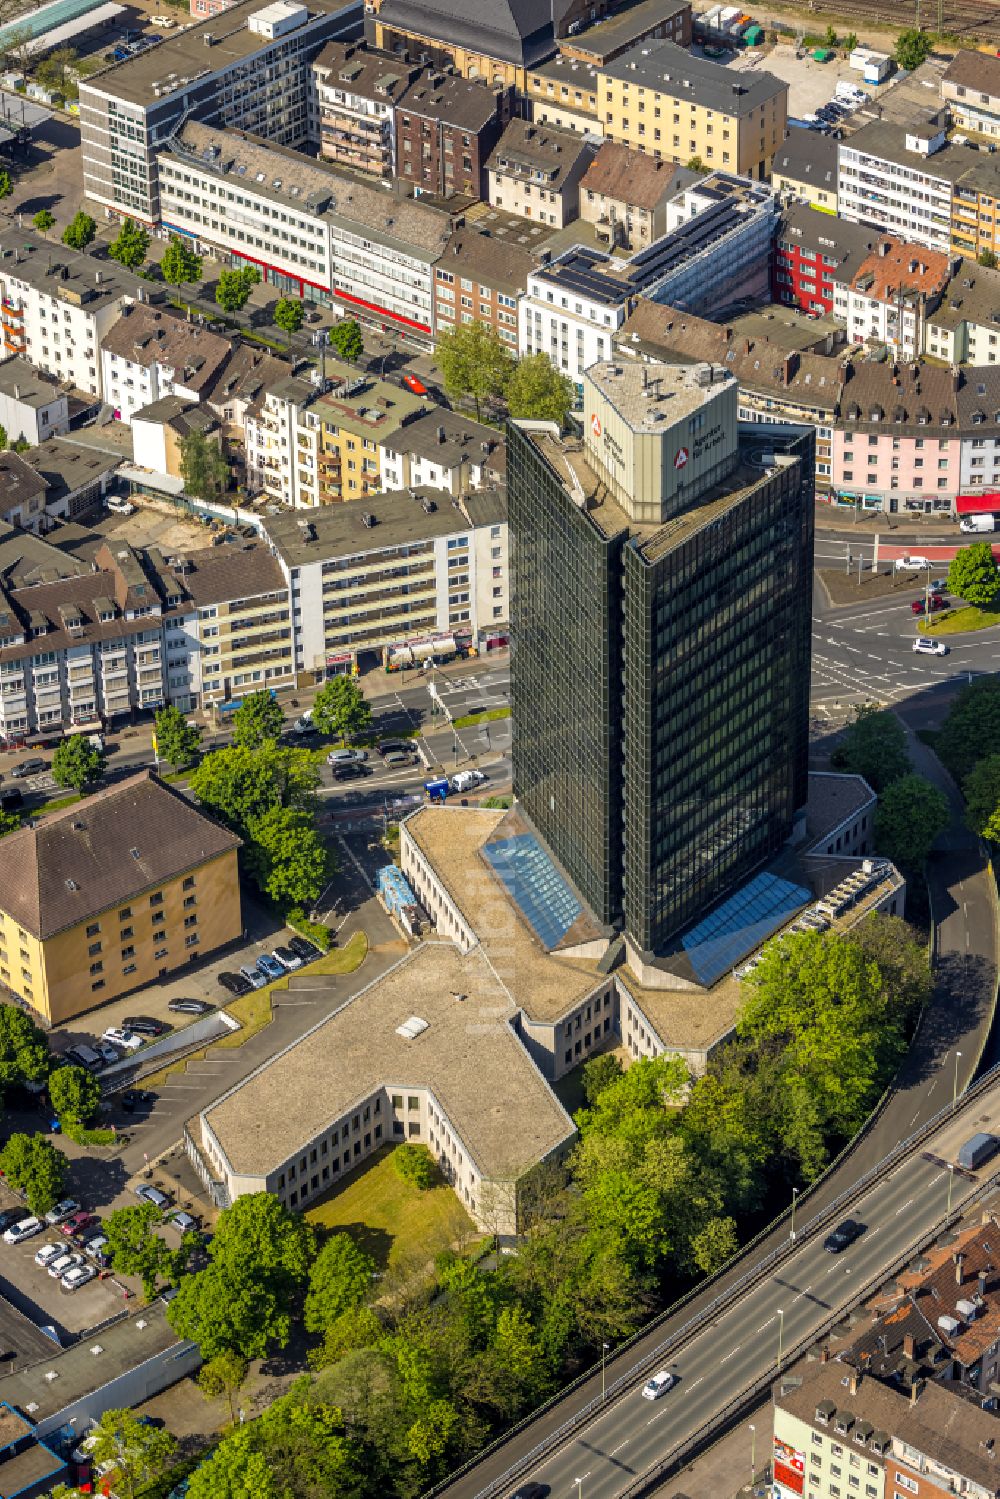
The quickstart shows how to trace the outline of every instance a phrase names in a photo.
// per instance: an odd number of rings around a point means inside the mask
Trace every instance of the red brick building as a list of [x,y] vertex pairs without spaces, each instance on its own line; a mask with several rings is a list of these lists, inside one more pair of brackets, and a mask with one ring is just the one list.
[[[876,230],[837,219],[805,205],[789,207],[780,221],[772,265],[772,295],[776,302],[831,316],[836,311],[846,317],[847,286],[873,248],[878,237]],[[837,307],[836,284],[841,286],[841,307]]]

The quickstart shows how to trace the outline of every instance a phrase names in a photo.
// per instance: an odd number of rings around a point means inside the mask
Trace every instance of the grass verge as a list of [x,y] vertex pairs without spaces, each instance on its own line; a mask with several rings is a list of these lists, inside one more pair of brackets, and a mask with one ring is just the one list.
[[507,706],[467,715],[457,718],[453,722],[453,727],[457,729],[476,725],[486,722],[509,718],[512,710]]
[[382,1269],[401,1267],[413,1259],[424,1263],[448,1245],[476,1231],[450,1186],[444,1181],[423,1191],[403,1180],[393,1165],[391,1147],[383,1147],[362,1170],[304,1213],[308,1221],[327,1230],[344,1230],[373,1257]]
[[62,810],[77,803],[83,799],[82,794],[74,793],[45,803],[42,808],[42,812],[46,814]]
[[1000,624],[1000,607],[981,608],[967,605],[960,608],[950,610],[934,619],[920,622],[919,629],[921,633],[934,637],[981,630]]

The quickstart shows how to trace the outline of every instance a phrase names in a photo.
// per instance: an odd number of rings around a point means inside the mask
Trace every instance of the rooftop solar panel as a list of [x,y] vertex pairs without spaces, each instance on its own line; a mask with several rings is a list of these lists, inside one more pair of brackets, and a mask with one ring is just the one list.
[[790,920],[795,913],[813,899],[809,889],[765,872],[755,877],[701,921],[682,938],[682,945],[699,982],[707,987],[713,984],[743,957]]
[[483,852],[510,896],[546,949],[556,946],[582,912],[582,906],[538,840],[532,834],[518,834],[508,838],[486,843]]

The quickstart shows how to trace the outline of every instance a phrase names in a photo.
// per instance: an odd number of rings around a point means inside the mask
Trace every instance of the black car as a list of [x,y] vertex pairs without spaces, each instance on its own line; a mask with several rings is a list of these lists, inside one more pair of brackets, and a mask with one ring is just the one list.
[[247,980],[240,975],[230,972],[223,972],[217,975],[218,982],[226,991],[237,997],[250,992],[251,986]]
[[12,768],[10,774],[14,779],[25,778],[46,771],[48,767],[44,759],[33,757],[19,763]]
[[213,1005],[205,1001],[192,998],[179,998],[169,1002],[167,1008],[172,1012],[197,1016],[209,1014],[215,1009]]
[[296,935],[290,938],[287,945],[290,950],[306,964],[321,955],[319,949],[305,938]]
[[124,1112],[133,1114],[138,1109],[155,1101],[157,1096],[155,1092],[142,1089],[128,1089],[120,1095],[119,1102]]
[[550,1492],[549,1485],[533,1481],[528,1481],[520,1486],[511,1497],[511,1499],[546,1499]]
[[828,1252],[836,1254],[847,1248],[861,1236],[866,1230],[866,1225],[852,1219],[846,1219],[824,1239],[824,1247]]
[[8,1209],[0,1211],[0,1233],[5,1231],[16,1223],[21,1222],[28,1214],[27,1209],[23,1207],[21,1208]]
[[337,766],[334,770],[334,780],[342,781],[369,776],[373,773],[371,767],[360,762],[349,762]]
[[158,1037],[164,1034],[170,1028],[168,1024],[148,1016],[137,1016],[133,1017],[126,1017],[121,1023],[121,1028],[143,1036]]
[[379,754],[383,756],[393,753],[413,754],[414,750],[412,742],[408,740],[388,738],[380,741],[377,746]]

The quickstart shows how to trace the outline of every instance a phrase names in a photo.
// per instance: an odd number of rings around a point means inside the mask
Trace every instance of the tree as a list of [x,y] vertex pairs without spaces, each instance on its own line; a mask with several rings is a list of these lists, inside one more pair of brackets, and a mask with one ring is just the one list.
[[129,1409],[112,1409],[104,1412],[92,1432],[93,1442],[91,1457],[95,1465],[109,1464],[115,1470],[111,1476],[115,1491],[129,1499],[134,1499],[138,1491],[150,1484],[167,1469],[177,1449],[177,1441],[168,1431],[148,1424]]
[[963,790],[966,802],[966,819],[970,827],[979,835],[993,842],[1000,842],[1000,754],[993,754],[980,761],[966,777],[963,783]]
[[83,735],[73,735],[60,741],[52,755],[51,772],[57,785],[71,788],[80,793],[96,784],[106,772],[106,757],[104,751],[90,742],[89,738]]
[[282,298],[277,303],[274,311],[273,318],[275,325],[290,335],[298,331],[302,326],[304,319],[304,310],[301,300],[293,298]]
[[994,251],[990,249],[985,249],[978,255],[978,264],[985,268],[996,269],[998,264],[998,258]]
[[824,44],[828,49],[832,49],[837,46],[838,38],[836,30],[832,25],[828,25],[824,37]]
[[707,173],[708,169],[699,155],[695,155],[690,158],[686,164],[688,170],[699,174],[703,174]]
[[80,59],[76,50],[68,45],[53,49],[35,68],[35,77],[46,86],[59,92],[66,98],[75,98],[78,92],[77,73]]
[[47,1078],[52,1062],[47,1037],[28,1015],[8,1004],[0,1005],[0,1098],[12,1087],[28,1082],[41,1083]]
[[199,430],[192,430],[180,440],[180,467],[186,493],[195,499],[210,503],[219,501],[224,495],[229,483],[230,474],[229,465],[220,443]]
[[225,1395],[228,1401],[231,1421],[235,1423],[236,1417],[234,1397],[246,1380],[249,1367],[247,1360],[231,1349],[218,1354],[203,1365],[197,1377],[197,1383],[207,1399],[214,1399]]
[[108,247],[108,256],[127,268],[137,270],[144,262],[148,252],[150,237],[147,231],[127,217],[123,222],[117,236]]
[[992,675],[978,678],[962,687],[953,701],[939,734],[935,747],[939,757],[960,784],[979,761],[993,754],[1000,743],[1000,678]]
[[910,764],[904,728],[893,713],[867,705],[856,708],[854,719],[845,730],[841,744],[837,746],[831,758],[835,768],[862,775],[877,793],[881,794],[888,785],[909,772]]
[[70,248],[82,252],[96,238],[97,225],[95,220],[81,209],[76,214],[64,231],[62,237],[62,242]]
[[875,815],[874,829],[876,848],[906,872],[915,873],[921,869],[936,839],[949,824],[950,816],[947,799],[939,789],[919,775],[910,774],[895,781],[881,794]]
[[32,224],[40,233],[44,234],[55,225],[55,219],[51,212],[47,209],[41,209],[32,217]]
[[276,806],[246,824],[250,842],[246,850],[247,869],[263,892],[279,903],[311,907],[316,903],[333,869],[328,849],[316,830],[310,813],[297,808]]
[[691,1255],[694,1266],[705,1274],[713,1274],[736,1254],[739,1248],[739,1239],[735,1221],[731,1216],[711,1218],[691,1240]]
[[933,47],[933,37],[912,27],[901,32],[897,39],[895,54],[895,59],[900,68],[911,72],[918,68],[929,56]]
[[97,1078],[85,1068],[77,1066],[62,1066],[53,1071],[48,1079],[48,1089],[53,1108],[59,1119],[78,1126],[85,1126],[98,1112],[101,1096],[101,1085]]
[[994,557],[991,543],[984,541],[960,548],[950,563],[948,574],[948,588],[968,604],[978,607],[985,607],[993,603],[1000,588],[1000,572]]
[[512,357],[495,330],[484,322],[474,321],[439,333],[435,354],[436,362],[441,371],[446,391],[455,399],[472,398],[478,420],[484,403],[500,400],[507,386],[513,366]]
[[18,830],[23,824],[22,819],[15,813],[0,810],[0,838]]
[[202,277],[202,260],[180,236],[172,235],[161,260],[161,272],[166,282],[178,289],[183,285],[197,283]]
[[245,1422],[223,1438],[211,1455],[198,1466],[189,1479],[188,1499],[323,1499],[327,1496],[353,1496],[372,1491],[363,1478],[355,1445],[345,1434],[340,1409],[320,1400],[310,1389],[307,1378],[294,1384],[288,1394],[271,1403],[256,1420]]
[[121,1274],[141,1277],[145,1296],[148,1302],[156,1295],[159,1279],[169,1277],[175,1265],[174,1254],[165,1241],[153,1232],[153,1226],[162,1221],[162,1214],[153,1203],[144,1202],[138,1205],[121,1208],[109,1214],[104,1223],[104,1231],[109,1241],[107,1250],[114,1269]]
[[593,1108],[602,1092],[620,1077],[623,1069],[617,1056],[611,1052],[604,1052],[590,1058],[584,1062],[580,1072],[584,1097],[588,1107]]
[[215,300],[223,311],[232,314],[242,310],[249,299],[253,287],[260,283],[261,278],[258,270],[252,266],[246,266],[236,270],[223,270],[220,274],[215,293]]
[[0,424],[0,451],[7,450],[9,441],[6,428]]
[[171,704],[155,712],[155,731],[157,755],[178,770],[185,769],[196,762],[200,750],[201,732],[199,727],[188,722],[184,714]]
[[317,693],[312,710],[312,725],[319,733],[345,741],[355,740],[371,732],[372,724],[371,708],[357,682],[347,675],[337,675],[328,679]]
[[267,739],[257,750],[239,746],[214,751],[204,757],[190,777],[190,788],[203,805],[237,831],[246,830],[250,823],[273,807],[282,806],[311,810],[315,788],[319,785],[319,772],[313,755],[307,750],[287,748]]
[[54,1147],[44,1136],[14,1133],[0,1151],[0,1168],[9,1185],[25,1195],[31,1212],[37,1216],[42,1216],[53,1208],[63,1195],[69,1164],[64,1154]]
[[311,1268],[304,1310],[304,1324],[308,1332],[321,1333],[343,1313],[360,1305],[368,1294],[377,1267],[373,1258],[357,1245],[348,1233],[336,1233],[329,1238],[319,1253]]
[[6,168],[0,169],[0,201],[13,193],[13,180],[11,174]]
[[857,35],[851,31],[845,38],[843,44],[844,52],[849,55],[857,49],[859,44]]
[[554,422],[563,427],[574,403],[576,394],[574,384],[553,365],[546,354],[538,353],[521,359],[515,367],[507,384],[505,394],[510,416],[515,419],[545,420]]
[[364,351],[363,336],[359,325],[354,319],[344,319],[334,324],[329,333],[328,338],[331,345],[343,359],[352,362],[358,360]]
[[278,741],[285,721],[280,706],[269,690],[264,689],[249,694],[243,701],[233,716],[233,741],[236,746],[257,750],[265,741]]
[[402,1179],[420,1190],[425,1190],[433,1186],[437,1178],[437,1171],[432,1157],[426,1147],[409,1144],[399,1144],[395,1149],[392,1156],[394,1168]]

